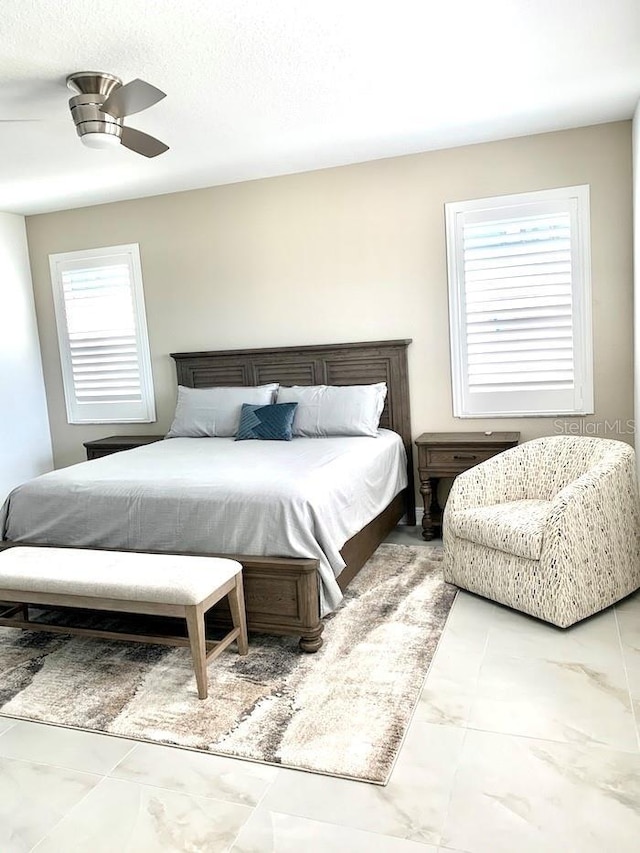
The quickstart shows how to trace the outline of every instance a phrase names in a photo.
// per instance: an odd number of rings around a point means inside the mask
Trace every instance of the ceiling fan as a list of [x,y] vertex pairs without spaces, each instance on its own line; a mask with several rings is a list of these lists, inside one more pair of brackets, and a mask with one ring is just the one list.
[[78,135],[86,146],[97,149],[105,149],[115,147],[120,144],[129,149],[146,157],[154,157],[167,151],[169,147],[157,139],[143,132],[124,125],[123,118],[149,108],[166,97],[165,93],[145,81],[137,79],[123,85],[122,80],[116,76],[100,72],[77,72],[68,76],[66,80],[67,86],[78,94],[69,100],[69,105]]

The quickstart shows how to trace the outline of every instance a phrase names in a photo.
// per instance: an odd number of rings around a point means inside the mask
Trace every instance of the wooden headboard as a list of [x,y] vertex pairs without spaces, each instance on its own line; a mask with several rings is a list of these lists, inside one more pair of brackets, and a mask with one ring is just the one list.
[[408,524],[415,524],[415,499],[413,473],[407,352],[411,340],[400,340],[293,347],[283,347],[180,353],[170,353],[176,364],[178,384],[188,387],[199,388],[218,386],[250,386],[277,382],[283,385],[341,385],[370,384],[383,381],[387,383],[388,395],[379,426],[393,430],[401,436],[407,453],[409,484],[406,491],[406,508]]

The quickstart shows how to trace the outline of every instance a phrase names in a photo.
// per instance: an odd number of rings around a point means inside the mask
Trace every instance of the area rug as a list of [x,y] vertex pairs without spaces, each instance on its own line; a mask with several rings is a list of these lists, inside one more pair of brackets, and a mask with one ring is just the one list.
[[209,666],[209,699],[198,701],[189,650],[182,648],[107,641],[0,627],[0,714],[269,763],[381,784],[387,782],[456,592],[442,580],[440,547],[382,544],[354,580],[338,610],[326,619],[323,648],[315,655],[300,653],[296,639],[251,635],[249,656],[239,657],[231,648]]

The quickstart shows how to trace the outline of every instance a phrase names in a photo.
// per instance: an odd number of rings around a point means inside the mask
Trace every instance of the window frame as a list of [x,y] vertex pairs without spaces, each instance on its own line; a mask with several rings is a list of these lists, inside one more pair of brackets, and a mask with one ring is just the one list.
[[[505,195],[445,204],[445,220],[448,280],[449,317],[453,414],[456,418],[550,417],[594,414],[592,304],[590,234],[590,194],[588,185],[567,187]],[[467,215],[486,212],[488,221],[492,212],[513,208],[515,218],[521,218],[525,209],[539,205],[541,211],[548,205],[558,206],[558,202],[565,203],[571,218],[571,276],[574,373],[573,406],[552,405],[553,400],[546,399],[547,405],[513,405],[520,397],[554,395],[553,390],[523,391],[508,390],[491,392],[493,401],[502,394],[506,405],[480,408],[480,392],[472,392],[467,381],[464,245],[462,231]]]
[[[145,306],[139,244],[133,243],[49,255],[50,270],[58,343],[67,418],[68,424],[115,423],[151,423],[156,421],[155,396]],[[84,263],[91,267],[91,262],[103,258],[107,265],[112,264],[115,258],[125,257],[129,268],[129,281],[134,315],[136,343],[142,400],[134,402],[128,401],[103,401],[94,403],[78,402],[74,382],[62,275],[65,270]],[[126,414],[133,411],[134,407],[138,408],[138,415]],[[95,268],[99,268],[100,264],[94,263]]]

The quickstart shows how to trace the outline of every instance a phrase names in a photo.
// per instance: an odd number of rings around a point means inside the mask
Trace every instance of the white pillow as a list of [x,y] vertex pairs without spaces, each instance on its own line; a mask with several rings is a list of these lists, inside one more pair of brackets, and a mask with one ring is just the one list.
[[298,406],[295,413],[292,432],[294,436],[321,437],[342,435],[353,436],[376,436],[387,392],[386,382],[369,385],[335,386],[307,386],[279,387],[277,397],[277,403],[297,402]]
[[179,437],[234,437],[239,425],[242,403],[248,403],[258,405],[267,405],[272,403],[278,386],[276,382],[268,385],[247,387],[242,386],[234,387],[191,388],[178,385],[178,395],[174,419],[166,438]]

